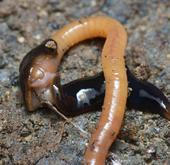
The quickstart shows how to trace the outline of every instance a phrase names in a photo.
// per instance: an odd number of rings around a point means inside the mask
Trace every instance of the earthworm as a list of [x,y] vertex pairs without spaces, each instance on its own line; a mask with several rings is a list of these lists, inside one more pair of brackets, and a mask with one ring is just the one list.
[[[32,50],[25,56],[20,66],[20,85],[25,105],[27,109],[32,111],[42,106],[37,96],[49,101],[57,106],[62,112],[62,106],[57,105],[54,95],[60,97],[59,93],[56,93],[55,84],[58,80],[58,75],[55,73],[58,67],[60,61],[65,51],[75,44],[86,39],[94,37],[104,37],[106,40],[102,53],[102,64],[105,80],[105,96],[102,108],[102,112],[98,127],[91,137],[88,147],[87,147],[83,162],[90,164],[104,164],[107,153],[110,146],[112,144],[118,133],[122,122],[127,98],[127,86],[128,86],[124,59],[124,55],[127,39],[126,33],[123,27],[120,23],[113,19],[106,17],[99,16],[99,17],[84,18],[74,22],[66,26],[60,30],[49,39],[44,41],[43,43]],[[148,96],[145,91],[142,91],[142,96]],[[67,112],[64,109],[63,112]]]
[[[37,105],[38,101],[34,92],[41,94],[47,94],[51,101],[49,89],[46,93],[48,87],[51,80],[54,76],[60,61],[65,51],[72,46],[77,43],[86,39],[94,37],[102,37],[106,38],[102,53],[102,66],[105,78],[105,83],[106,89],[103,107],[101,117],[96,130],[93,134],[89,142],[84,158],[84,162],[91,164],[104,164],[107,153],[110,146],[112,144],[118,133],[123,119],[126,104],[127,96],[127,85],[128,87],[125,65],[124,57],[125,49],[127,41],[127,36],[124,27],[117,21],[111,18],[107,17],[97,16],[99,17],[84,18],[80,20],[74,22],[64,27],[51,37],[56,43],[50,45],[49,49],[45,47],[46,51],[41,52],[42,44],[36,53],[40,54],[34,61],[35,56],[33,54],[35,49],[28,53],[29,55],[25,56],[23,60],[29,59],[30,64],[29,65],[30,70],[25,73],[20,73],[20,84],[22,92],[25,97],[24,99],[26,106],[28,110],[33,110],[37,109],[40,104]],[[29,68],[22,61],[20,68],[20,72],[26,71]],[[53,55],[46,57],[48,51]],[[36,102],[32,102],[32,98],[36,99]],[[43,80],[46,80],[46,83],[42,83]],[[22,85],[23,81],[27,84]],[[24,85],[28,85],[25,89]]]
[[[105,84],[106,88],[105,95],[101,116],[97,128],[91,137],[89,144],[86,150],[83,162],[85,162],[88,164],[94,164],[98,165],[100,164],[104,164],[107,154],[109,148],[118,134],[123,118],[126,104],[127,96],[127,86],[128,86],[126,73],[124,56],[125,54],[125,49],[127,41],[127,36],[124,27],[118,22],[110,18],[104,17],[93,17],[87,18],[74,22],[68,25],[60,31],[51,37],[57,42],[60,48],[67,49],[74,44],[89,38],[96,37],[105,37],[106,39],[103,49],[101,59],[102,57],[102,68],[104,73],[105,79]],[[61,59],[63,50],[58,49],[58,53],[59,59]]]

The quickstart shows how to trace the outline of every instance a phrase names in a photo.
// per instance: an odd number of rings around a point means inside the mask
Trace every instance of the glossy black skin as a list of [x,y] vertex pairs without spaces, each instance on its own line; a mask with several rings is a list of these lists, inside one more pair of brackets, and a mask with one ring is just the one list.
[[[93,88],[95,92],[96,91],[100,91],[101,86],[103,85],[105,80],[104,77],[103,72],[101,72],[96,75],[92,77],[88,77],[76,80],[69,83],[65,85],[61,86],[59,76],[55,77],[53,81],[53,88],[54,86],[58,87],[58,91],[54,90],[53,95],[58,109],[64,113],[70,115],[75,115],[88,111],[99,109],[102,107],[104,98],[104,93],[105,91],[102,92],[94,98],[91,98],[90,89],[86,94],[86,103],[88,98],[88,100],[90,104],[85,103],[84,106],[78,107],[78,101],[76,95],[80,90],[85,89],[89,89]],[[169,114],[170,104],[168,100],[164,95],[157,87],[150,83],[146,82],[139,81],[130,71],[128,67],[127,68],[127,75],[129,84],[128,85],[132,90],[129,97],[127,99],[127,106],[129,109],[133,108],[144,111],[149,111],[153,113],[157,113],[161,115],[162,116],[167,118],[167,114],[169,117]],[[166,106],[166,109],[162,106],[161,102],[162,103]],[[141,95],[141,90],[144,95]],[[60,92],[60,96],[59,98],[59,94]]]
[[[105,82],[104,76],[102,71],[94,76],[86,78],[82,78],[61,86],[60,81],[59,75],[56,76],[53,80],[53,97],[55,104],[59,110],[65,114],[70,115],[76,115],[85,112],[99,109],[102,107],[105,94],[105,87],[104,80]],[[86,96],[79,99],[75,96],[83,90],[85,91],[85,92],[83,96]],[[103,89],[103,91],[100,90]]]
[[[169,118],[170,112],[170,103],[167,98],[166,98],[162,92],[162,91],[152,84],[148,82],[144,81],[139,81],[130,71],[127,66],[127,71],[128,83],[129,81],[128,87],[132,88],[132,91],[127,99],[127,106],[129,109],[134,108],[143,111],[150,111],[150,112],[159,114],[164,117]],[[148,94],[145,97],[140,95],[141,91],[146,91],[144,92]],[[164,105],[160,104],[163,103],[166,107],[166,108],[162,106]],[[149,98],[148,96],[149,94]]]

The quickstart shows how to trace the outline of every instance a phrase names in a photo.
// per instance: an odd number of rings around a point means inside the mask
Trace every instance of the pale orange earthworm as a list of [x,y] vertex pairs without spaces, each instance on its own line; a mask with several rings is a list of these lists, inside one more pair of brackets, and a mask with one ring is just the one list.
[[123,26],[118,22],[110,18],[104,17],[93,17],[87,18],[74,22],[68,25],[51,37],[56,41],[60,48],[58,49],[59,59],[61,59],[63,52],[63,48],[66,50],[71,46],[83,40],[94,37],[102,37],[106,38],[102,53],[102,67],[104,72],[106,89],[105,93],[104,104],[103,104],[101,117],[96,130],[93,134],[91,138],[84,157],[84,162],[87,162],[89,164],[94,164],[98,165],[100,164],[104,164],[107,154],[109,148],[118,134],[123,118],[126,104],[127,96],[127,79],[124,59],[127,36]]
[[[106,38],[102,53],[102,66],[104,73],[106,90],[105,93],[104,103],[102,109],[101,117],[96,130],[91,137],[88,147],[87,147],[83,162],[89,164],[97,165],[104,164],[109,148],[115,139],[120,129],[124,114],[126,104],[127,96],[127,87],[128,87],[124,56],[125,54],[125,49],[127,41],[127,36],[124,27],[117,21],[113,19],[108,17],[98,16],[99,17],[84,18],[80,20],[74,22],[64,27],[51,37],[56,43],[52,42],[48,45],[44,46],[50,48],[49,50],[41,51],[42,46],[40,45],[39,49],[35,49],[29,52],[24,58],[21,64],[20,69],[20,84],[22,92],[24,96],[24,101],[27,109],[32,111],[36,109],[41,106],[40,101],[35,97],[38,95],[43,94],[43,98],[48,100],[54,104],[51,94],[50,88],[50,84],[55,75],[57,69],[61,59],[63,55],[70,47],[79,42],[93,37],[102,37]],[[28,65],[24,64],[24,61],[29,61]],[[36,60],[32,60],[35,58],[36,54],[37,54]],[[50,56],[46,56],[49,52]],[[38,54],[42,54],[39,57]]]

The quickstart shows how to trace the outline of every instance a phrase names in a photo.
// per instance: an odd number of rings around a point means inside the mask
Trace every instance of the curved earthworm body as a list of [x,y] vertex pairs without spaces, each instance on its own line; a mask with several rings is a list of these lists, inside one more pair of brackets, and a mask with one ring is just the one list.
[[[30,51],[24,58],[20,66],[20,85],[25,105],[28,110],[32,111],[42,106],[40,102],[39,97],[54,104],[62,112],[69,115],[74,115],[100,107],[103,102],[101,117],[97,128],[91,138],[84,157],[84,163],[96,165],[104,164],[107,153],[110,146],[112,144],[118,133],[123,119],[127,96],[127,89],[128,85],[124,59],[124,55],[127,39],[126,33],[122,25],[117,21],[107,17],[98,16],[100,17],[83,18],[82,20],[76,21],[66,26],[53,35],[51,39],[46,40],[40,45]],[[63,55],[70,47],[79,42],[93,37],[102,37],[106,38],[102,53],[102,66],[104,74],[100,73],[90,78],[86,78],[72,82],[61,87],[59,77],[56,73],[58,66]],[[162,108],[158,108],[158,113],[170,119],[169,110],[170,104],[163,94],[155,87],[149,83],[144,84],[137,81],[127,69],[128,79],[134,91],[128,99],[129,107],[137,107],[138,109],[143,105],[142,109],[146,108],[153,110],[152,104],[158,103],[156,104]],[[90,95],[90,99],[83,99],[82,96],[87,96],[88,93]],[[78,81],[80,81],[82,85],[77,86]],[[79,91],[80,88],[87,88],[80,92]],[[97,81],[97,86],[92,85]],[[134,87],[137,83],[139,87]],[[83,91],[87,95],[82,95]],[[147,99],[147,104],[143,104]],[[75,93],[77,99],[75,102]],[[90,87],[90,91],[86,89]],[[140,101],[137,100],[139,97]]]
[[[94,164],[98,165],[100,164],[104,164],[107,153],[109,148],[113,142],[116,137],[118,133],[123,119],[127,96],[127,79],[124,58],[125,49],[127,40],[127,36],[123,26],[118,22],[110,18],[102,17],[94,17],[90,18],[86,18],[72,23],[61,30],[62,36],[60,33],[56,33],[52,38],[56,41],[60,48],[65,48],[65,50],[69,47],[83,40],[94,37],[102,37],[107,38],[102,52],[102,66],[105,78],[105,85],[106,87],[104,103],[102,108],[102,112],[101,117],[96,130],[93,134],[89,142],[84,158],[84,162],[86,162],[89,164]],[[57,51],[61,60],[63,49]]]
[[[94,37],[102,37],[107,38],[102,52],[102,67],[104,72],[106,89],[104,103],[102,108],[102,112],[98,127],[92,136],[86,151],[84,158],[84,162],[91,164],[104,164],[107,153],[110,146],[112,144],[118,133],[123,119],[127,96],[127,79],[124,58],[125,49],[127,40],[127,36],[123,26],[118,22],[110,18],[100,16],[98,17],[85,18],[79,21],[76,21],[66,26],[56,33],[52,38],[58,45],[58,49],[55,58],[53,55],[47,58],[47,57],[41,58],[44,56],[44,52],[41,53],[40,57],[29,66],[31,69],[27,72],[29,76],[23,80],[28,82],[28,88],[23,90],[30,99],[37,96],[33,93],[44,94],[44,90],[41,89],[48,87],[47,82],[44,86],[42,83],[40,88],[38,81],[43,79],[45,77],[49,77],[53,78],[58,66],[61,59],[64,53],[68,48],[77,43],[86,39]],[[29,110],[34,110],[39,107],[31,102],[28,103],[26,99],[25,100],[26,105]],[[20,72],[29,68],[23,64],[24,62],[21,63]],[[55,54],[55,43],[54,45],[54,49],[50,47],[49,51],[50,50]],[[22,83],[24,72],[20,77],[20,84]],[[46,78],[44,79],[49,80],[51,78]],[[21,84],[21,90],[23,89]],[[33,88],[34,92],[31,91]],[[43,67],[40,66],[43,64]],[[46,75],[45,73],[49,73]]]
[[[127,79],[125,67],[124,56],[127,39],[127,36],[123,26],[118,22],[110,18],[99,17],[85,18],[81,21],[74,22],[61,30],[62,36],[60,33],[56,33],[52,38],[57,42],[60,48],[65,48],[69,47],[83,40],[93,37],[102,37],[107,38],[102,52],[102,66],[105,78],[105,83],[106,89],[104,103],[102,108],[102,112],[101,117],[96,130],[93,134],[89,142],[84,158],[84,162],[86,162],[89,164],[94,164],[98,165],[100,164],[104,164],[107,153],[110,146],[112,144],[118,133],[123,119],[127,96]],[[59,55],[61,54],[61,59],[63,50],[58,50]],[[70,30],[65,30],[68,28]]]

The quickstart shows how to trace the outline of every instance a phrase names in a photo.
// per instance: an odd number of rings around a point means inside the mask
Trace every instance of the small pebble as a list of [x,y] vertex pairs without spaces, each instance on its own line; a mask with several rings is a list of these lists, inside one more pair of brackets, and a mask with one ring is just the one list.
[[147,149],[147,153],[155,153],[156,151],[154,147],[155,146],[151,146]]
[[28,8],[29,6],[27,2],[24,2],[22,5],[23,8]]
[[91,5],[94,6],[96,6],[97,2],[96,4],[96,1],[91,1]]
[[4,92],[5,98],[9,98],[10,94],[10,91],[6,91]]
[[28,141],[32,138],[32,134],[29,135],[24,138],[26,141]]
[[23,37],[19,37],[18,40],[19,43],[24,43],[25,42],[25,38]]
[[41,34],[38,34],[34,37],[38,40],[41,38]]

